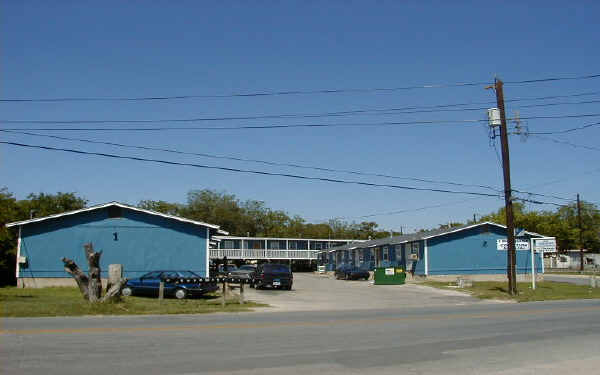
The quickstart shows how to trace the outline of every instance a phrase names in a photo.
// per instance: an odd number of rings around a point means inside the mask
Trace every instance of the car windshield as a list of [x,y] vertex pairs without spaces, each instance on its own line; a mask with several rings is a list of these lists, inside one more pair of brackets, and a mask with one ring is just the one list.
[[264,270],[268,272],[274,272],[289,273],[290,271],[288,266],[284,265],[272,265],[268,264],[264,266]]
[[239,267],[239,270],[248,270],[252,271],[255,270],[255,267],[251,265],[243,265]]

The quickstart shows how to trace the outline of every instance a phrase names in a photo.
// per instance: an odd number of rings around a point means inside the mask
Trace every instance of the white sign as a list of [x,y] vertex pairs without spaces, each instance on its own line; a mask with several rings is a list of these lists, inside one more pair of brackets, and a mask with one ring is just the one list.
[[537,238],[539,239],[534,238],[533,241],[534,250],[537,252],[550,253],[555,253],[556,251],[556,239],[554,238]]
[[[530,244],[528,240],[516,239],[515,242],[515,246],[516,250],[530,250]],[[508,240],[506,239],[497,239],[497,250],[507,250],[508,248]]]
[[394,274],[394,268],[386,268],[385,271],[385,275],[388,276],[393,276]]
[[321,274],[326,273],[326,266],[322,265],[321,265],[319,266],[318,267],[318,272]]

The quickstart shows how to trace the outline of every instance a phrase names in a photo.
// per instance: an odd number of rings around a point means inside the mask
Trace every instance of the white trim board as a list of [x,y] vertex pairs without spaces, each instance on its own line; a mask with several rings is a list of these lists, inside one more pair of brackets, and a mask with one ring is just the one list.
[[179,221],[196,225],[204,226],[209,228],[216,229],[219,233],[228,234],[227,232],[220,229],[220,226],[216,225],[188,219],[176,216],[143,209],[114,201],[112,202],[81,209],[58,214],[51,215],[39,218],[31,219],[17,222],[9,223],[5,225],[7,228],[17,226],[29,224],[70,215],[73,215],[84,212],[92,211],[112,206],[115,206],[151,215],[158,216]]

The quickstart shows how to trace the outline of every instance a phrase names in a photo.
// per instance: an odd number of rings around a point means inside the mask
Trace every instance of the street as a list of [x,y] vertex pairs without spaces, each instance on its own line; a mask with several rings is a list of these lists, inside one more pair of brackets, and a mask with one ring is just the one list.
[[599,347],[600,337],[600,300],[582,300],[519,304],[478,304],[399,309],[305,312],[266,312],[205,315],[3,319],[0,359],[3,374],[79,374],[83,373],[138,374],[369,374],[562,374],[567,370],[595,374],[600,363]]

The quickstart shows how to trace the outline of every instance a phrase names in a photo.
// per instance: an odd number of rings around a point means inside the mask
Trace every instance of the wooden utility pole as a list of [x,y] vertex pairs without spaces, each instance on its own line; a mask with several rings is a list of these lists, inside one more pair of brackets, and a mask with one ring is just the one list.
[[581,209],[580,196],[581,195],[577,194],[577,208],[578,222],[579,232],[580,254],[580,271],[584,271],[584,254],[583,249],[584,251],[583,236],[583,231],[581,213]]
[[509,294],[514,295],[518,294],[516,280],[516,271],[515,267],[516,263],[515,243],[514,220],[512,202],[512,193],[510,177],[510,164],[508,138],[503,91],[503,82],[496,78],[494,87],[496,94],[497,104],[500,116],[500,130],[502,154],[503,174],[504,184],[505,206],[507,229],[507,240],[508,244],[507,255],[507,273]]

